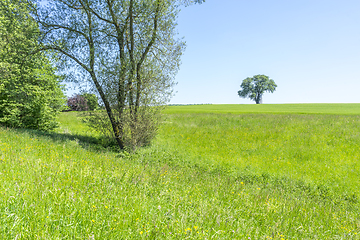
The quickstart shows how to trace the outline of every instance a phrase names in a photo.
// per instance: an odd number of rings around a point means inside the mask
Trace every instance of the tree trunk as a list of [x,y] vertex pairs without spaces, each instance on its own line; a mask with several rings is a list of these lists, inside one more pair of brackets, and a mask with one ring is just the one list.
[[123,128],[119,128],[118,124],[116,122],[114,117],[113,112],[107,98],[104,93],[99,83],[98,82],[96,77],[94,73],[92,71],[91,76],[96,87],[99,93],[101,98],[104,103],[106,111],[111,123],[113,129],[114,135],[120,149],[124,149],[124,143],[121,137],[122,129]]
[[261,96],[261,94],[257,93],[255,99],[256,104],[260,104]]
[[89,58],[90,63],[90,67],[91,71],[89,72],[94,83],[97,89],[104,104],[109,118],[113,129],[114,135],[120,149],[124,149],[124,145],[123,141],[121,137],[122,134],[116,121],[108,99],[104,93],[102,88],[98,81],[98,80],[95,74],[95,49],[93,37],[92,32],[93,29],[92,18],[90,11],[86,11],[88,16],[89,32],[89,42],[88,40],[90,52],[89,50],[89,52],[90,60]]

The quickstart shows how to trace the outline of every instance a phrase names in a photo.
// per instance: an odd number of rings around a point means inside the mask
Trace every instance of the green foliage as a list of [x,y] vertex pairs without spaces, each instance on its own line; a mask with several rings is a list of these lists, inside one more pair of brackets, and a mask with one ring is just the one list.
[[255,101],[257,105],[258,104],[262,103],[262,96],[265,91],[273,93],[275,90],[277,86],[274,81],[267,76],[263,75],[256,75],[251,78],[248,78],[244,79],[241,85],[242,90],[239,90],[238,93],[239,96],[245,98],[249,98]]
[[55,71],[46,57],[43,54],[27,55],[38,46],[39,31],[36,22],[29,16],[28,5],[21,1],[13,0],[1,0],[0,3],[0,124],[13,127],[19,127],[46,130],[53,129],[57,125],[56,116],[62,108],[64,104],[64,95],[62,91],[63,87],[59,83],[59,78],[55,75]]
[[[100,98],[105,110],[106,122],[103,113],[89,115],[96,118],[89,122],[95,123],[105,122],[96,128],[106,128],[113,133],[108,136],[115,140],[121,149],[127,147],[132,150],[148,145],[156,133],[161,106],[168,102],[172,94],[172,88],[174,84],[174,78],[179,68],[181,55],[184,49],[184,43],[181,39],[177,39],[176,20],[181,1],[153,0],[130,0],[109,2],[92,0],[86,1],[76,0],[69,4],[60,0],[50,0],[47,5],[36,9],[36,18],[44,34],[42,40],[44,50],[53,50],[54,55],[64,60],[62,66],[70,80],[79,81],[88,80],[92,89]],[[203,1],[186,1],[182,3],[199,3]],[[74,74],[70,74],[74,70]]]
[[94,94],[88,93],[84,93],[80,95],[85,98],[87,102],[88,109],[91,111],[95,110],[99,108],[98,97]]
[[[129,110],[125,110],[122,115],[122,124],[125,131],[123,132],[122,137],[124,141],[124,145],[125,149],[129,151],[133,151],[135,147],[142,146],[149,146],[151,142],[154,138],[158,131],[158,127],[161,120],[161,116],[160,112],[163,108],[160,106],[147,107],[149,108],[142,107],[138,109],[136,125],[134,127],[132,116]],[[99,111],[85,112],[84,111],[83,120],[89,127],[102,135],[101,142],[106,145],[114,145],[115,141],[113,130],[107,116],[106,111],[100,110]]]

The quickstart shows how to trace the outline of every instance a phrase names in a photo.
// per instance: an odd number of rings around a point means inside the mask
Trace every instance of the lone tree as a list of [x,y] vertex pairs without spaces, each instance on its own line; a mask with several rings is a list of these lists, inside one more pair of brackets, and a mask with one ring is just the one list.
[[263,75],[256,75],[251,78],[249,77],[243,80],[242,84],[240,85],[242,89],[238,91],[238,95],[243,98],[249,98],[259,104],[262,102],[262,96],[265,91],[273,93],[276,89],[277,86],[274,81],[267,76]]

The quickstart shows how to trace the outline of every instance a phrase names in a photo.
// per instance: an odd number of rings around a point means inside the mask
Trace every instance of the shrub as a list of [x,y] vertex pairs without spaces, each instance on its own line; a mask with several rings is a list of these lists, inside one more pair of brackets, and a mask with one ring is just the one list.
[[88,110],[92,111],[98,109],[99,105],[98,103],[98,99],[96,95],[94,94],[88,93],[85,93],[81,94],[82,97],[86,99],[88,108]]
[[85,111],[89,110],[87,99],[81,95],[77,94],[76,94],[71,97],[68,98],[67,103],[68,107],[73,111]]
[[39,53],[29,55],[34,49],[38,48],[39,30],[38,26],[30,16],[26,2],[15,0],[10,1],[3,1],[0,5],[0,124],[11,127],[29,128],[43,130],[50,130],[57,126],[56,116],[64,106],[65,98],[63,91],[63,86],[60,84],[61,80],[55,73],[55,71],[46,55]]

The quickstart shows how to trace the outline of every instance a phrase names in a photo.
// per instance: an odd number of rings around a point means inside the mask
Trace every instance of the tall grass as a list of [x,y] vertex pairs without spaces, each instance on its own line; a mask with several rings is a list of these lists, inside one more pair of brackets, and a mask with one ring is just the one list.
[[157,144],[168,149],[176,149],[188,162],[208,168],[224,167],[229,171],[245,171],[257,174],[268,173],[275,176],[289,178],[324,185],[337,192],[349,195],[359,195],[360,177],[360,116],[318,115],[296,115],[248,114],[244,115],[224,114],[196,114],[173,114],[169,115],[161,130]]
[[[72,113],[65,113],[62,117],[64,124],[55,132],[46,134],[35,131],[0,128],[0,239],[360,239],[359,202],[351,193],[356,193],[352,180],[356,180],[358,135],[356,135],[357,116],[255,115],[238,116],[234,115],[189,114],[169,115],[154,144],[132,155],[110,151],[97,145],[97,136],[90,133]],[[322,161],[336,165],[344,176],[349,174],[349,178],[331,182],[336,170],[323,166]],[[296,153],[307,153],[306,157],[298,157]],[[278,157],[276,161],[271,158],[279,154],[287,160]],[[335,161],[339,155],[345,160]],[[305,152],[309,150],[318,150],[312,153]],[[339,186],[329,184],[338,182]]]

